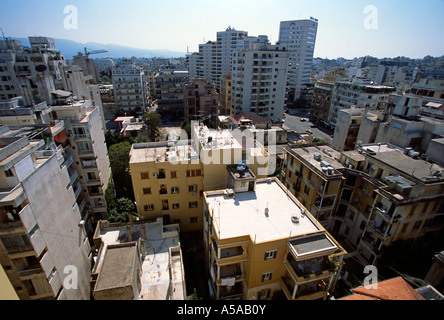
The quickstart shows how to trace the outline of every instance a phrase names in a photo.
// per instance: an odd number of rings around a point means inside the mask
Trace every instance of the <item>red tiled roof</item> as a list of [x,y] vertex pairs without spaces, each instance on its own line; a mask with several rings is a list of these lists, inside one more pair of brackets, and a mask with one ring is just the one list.
[[350,290],[354,293],[338,300],[424,300],[424,298],[420,295],[401,277],[386,280],[378,283],[377,289],[373,289],[370,287],[360,287]]

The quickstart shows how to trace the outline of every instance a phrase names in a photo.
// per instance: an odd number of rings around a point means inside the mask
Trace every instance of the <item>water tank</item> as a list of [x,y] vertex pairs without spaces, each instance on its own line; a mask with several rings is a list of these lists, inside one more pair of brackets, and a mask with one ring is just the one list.
[[323,156],[319,153],[315,153],[314,155],[314,159],[317,161],[321,161],[322,157]]

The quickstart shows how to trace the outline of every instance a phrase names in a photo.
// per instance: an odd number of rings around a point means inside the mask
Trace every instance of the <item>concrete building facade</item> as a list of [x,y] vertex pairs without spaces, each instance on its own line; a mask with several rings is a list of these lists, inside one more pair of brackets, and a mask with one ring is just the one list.
[[286,47],[282,45],[272,45],[268,43],[267,37],[261,37],[255,42],[250,49],[240,50],[233,54],[233,65],[231,87],[231,100],[235,114],[253,112],[269,120],[280,121],[283,117],[286,98],[287,67],[289,54]]
[[288,63],[288,75],[289,101],[294,101],[300,98],[301,91],[306,85],[310,83],[310,76],[313,64],[313,57],[317,34],[318,24],[318,20],[314,18],[302,20],[281,21],[279,31],[279,44],[285,46],[291,53]]
[[2,215],[0,225],[0,262],[19,299],[26,300],[46,299],[71,300],[88,300],[90,296],[89,278],[91,273],[90,245],[82,221],[62,149],[44,150],[45,143],[41,140],[28,141],[28,137],[9,136],[0,138],[2,146],[1,155],[1,199]]

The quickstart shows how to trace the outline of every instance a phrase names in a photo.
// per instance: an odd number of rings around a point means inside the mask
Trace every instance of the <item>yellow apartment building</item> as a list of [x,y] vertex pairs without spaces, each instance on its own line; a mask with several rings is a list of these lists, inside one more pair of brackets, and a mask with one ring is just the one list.
[[130,169],[138,214],[142,220],[163,217],[166,224],[175,223],[180,225],[181,231],[197,231],[201,229],[202,221],[203,172],[201,163],[188,144],[182,145],[165,142],[163,143],[133,144],[130,155]]
[[251,170],[243,166],[227,166],[228,188],[224,190],[204,192],[204,241],[206,261],[209,272],[210,293],[213,299],[222,299],[265,300],[285,296],[288,300],[326,299],[335,285],[342,263],[342,259],[346,252],[340,245],[285,187],[282,183],[274,178],[256,179]]
[[193,130],[193,139],[157,143],[133,144],[130,154],[130,168],[137,209],[140,219],[156,219],[163,216],[165,223],[179,223],[182,232],[202,231],[202,191],[217,190],[225,188],[227,181],[226,165],[243,163],[250,163],[254,171],[262,177],[267,177],[269,156],[264,147],[252,140],[253,145],[249,144],[244,148],[232,134],[227,130],[222,131],[210,130],[205,126],[194,125]]
[[341,189],[345,179],[339,169],[344,168],[336,159],[339,155],[338,151],[326,145],[322,146],[302,147],[286,147],[286,164],[282,173],[282,178],[286,186],[290,191],[314,216],[318,221],[327,226],[336,207],[338,194]]

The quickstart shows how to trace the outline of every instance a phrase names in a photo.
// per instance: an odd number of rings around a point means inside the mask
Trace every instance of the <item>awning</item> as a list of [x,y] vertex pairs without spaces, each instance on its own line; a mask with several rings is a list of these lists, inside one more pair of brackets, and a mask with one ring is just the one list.
[[67,91],[61,90],[54,90],[56,91],[51,91],[52,94],[62,97],[68,97],[74,94],[72,93]]

